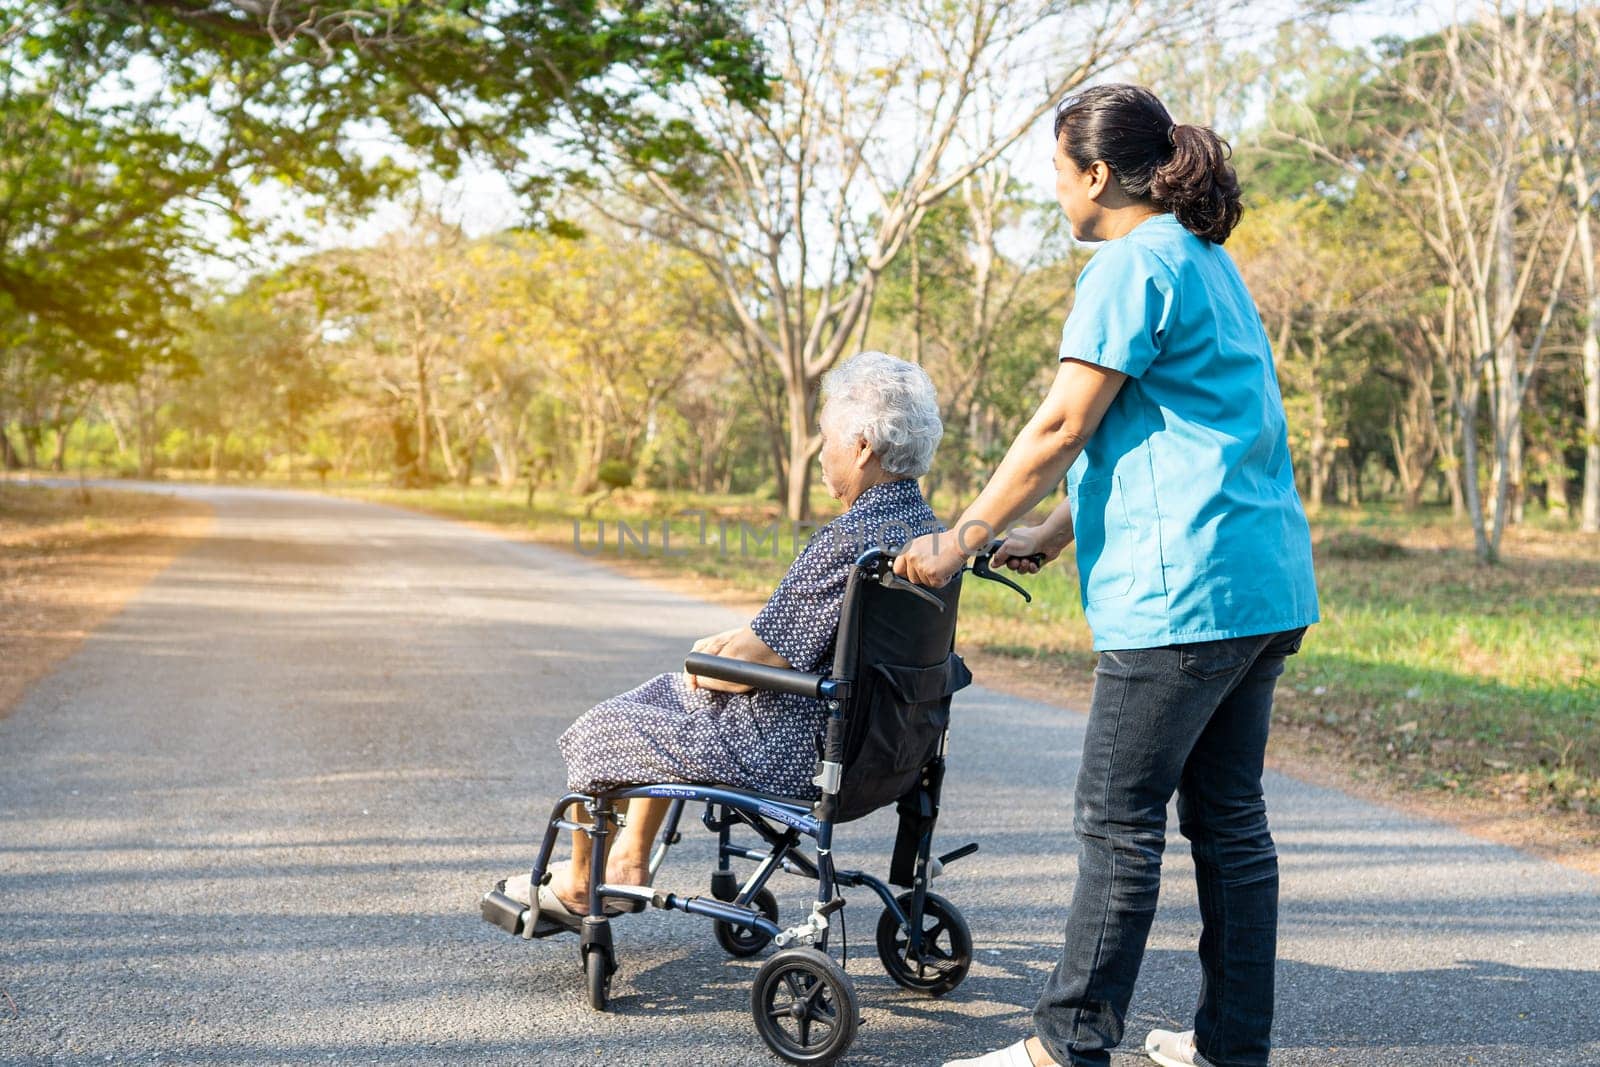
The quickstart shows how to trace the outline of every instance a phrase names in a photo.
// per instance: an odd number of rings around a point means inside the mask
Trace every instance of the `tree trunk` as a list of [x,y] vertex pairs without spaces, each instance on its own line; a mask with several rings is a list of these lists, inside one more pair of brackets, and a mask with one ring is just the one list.
[[142,373],[133,383],[135,404],[134,408],[137,452],[138,473],[141,478],[152,478],[154,473],[154,451],[152,417],[147,415],[145,390]]
[[1462,459],[1461,480],[1467,512],[1472,525],[1476,557],[1480,563],[1488,565],[1496,562],[1498,541],[1491,543],[1486,526],[1479,485],[1478,436],[1477,416],[1478,396],[1475,384],[1464,386],[1458,417]]
[[1319,513],[1325,501],[1331,466],[1326,431],[1325,400],[1319,387],[1313,378],[1312,387],[1313,414],[1308,451],[1308,495],[1305,502],[1308,513],[1314,515]]
[[1420,508],[1422,491],[1426,480],[1426,462],[1418,463],[1416,447],[1410,430],[1403,428],[1402,418],[1396,414],[1390,425],[1391,446],[1394,456],[1396,474],[1402,491],[1402,507],[1410,513]]
[[817,384],[813,382],[800,389],[789,389],[789,427],[786,478],[786,511],[789,518],[800,521],[808,520],[810,511],[809,491],[812,462],[817,450],[812,430]]
[[490,439],[490,449],[495,461],[497,483],[500,487],[508,489],[514,486],[518,479],[521,467],[519,455],[514,445],[505,439],[502,433],[493,433]]
[[702,441],[699,445],[695,463],[693,485],[695,491],[702,494],[710,492],[715,473],[715,460],[717,453]]
[[58,422],[56,429],[56,442],[51,467],[54,472],[65,473],[65,456],[70,430],[77,420],[73,419],[69,422]]
[[416,427],[415,482],[419,487],[429,484],[430,450],[431,446],[429,425],[430,409],[428,374],[428,360],[425,342],[417,341],[413,344],[417,394],[415,423]]
[[477,453],[482,434],[481,427],[465,437],[460,446],[460,463],[457,484],[463,487],[469,486],[474,472],[474,458]]
[[[1495,346],[1491,363],[1491,412],[1494,425],[1494,451],[1491,471],[1493,539],[1498,546],[1500,532],[1508,525],[1521,522],[1524,477],[1521,432],[1521,407],[1522,385],[1519,366],[1520,346],[1515,328],[1505,328],[1504,335]],[[1517,260],[1513,225],[1518,193],[1515,168],[1507,170],[1505,201],[1495,233],[1495,262],[1492,321],[1497,328],[1512,322],[1516,309]]]
[[1545,498],[1546,511],[1550,517],[1564,522],[1570,519],[1571,509],[1566,466],[1560,443],[1556,442],[1552,448],[1540,448],[1540,464],[1543,470],[1546,489]]
[[603,418],[595,413],[587,412],[583,414],[577,453],[577,468],[574,476],[572,492],[576,495],[585,495],[593,491],[598,485],[598,472],[605,455],[605,440]]
[[1402,488],[1404,509],[1413,512],[1420,508],[1429,472],[1438,456],[1439,432],[1433,397],[1434,366],[1429,348],[1404,346],[1405,376],[1402,395],[1392,417],[1390,431],[1396,470]]
[[[1335,465],[1329,441],[1325,383],[1320,372],[1323,363],[1324,343],[1319,333],[1313,330],[1310,357],[1308,363],[1308,389],[1312,402],[1312,414],[1309,446],[1308,497],[1305,503],[1309,514],[1318,514],[1325,502],[1328,482]],[[1340,497],[1343,502],[1348,503],[1347,481],[1340,479]]]
[[1436,455],[1440,457],[1440,472],[1450,499],[1453,518],[1460,520],[1467,512],[1462,482],[1461,463],[1457,453],[1459,418],[1461,407],[1460,376],[1457,372],[1456,352],[1458,321],[1456,317],[1456,291],[1449,295],[1444,317],[1444,327],[1440,334],[1430,334],[1426,320],[1418,321],[1436,354],[1438,369],[1443,372],[1445,388],[1441,403],[1433,408],[1430,422]]
[[405,415],[402,408],[391,412],[390,427],[393,444],[394,467],[393,475],[398,485],[405,486],[414,484],[417,467],[417,462],[412,435],[415,426]]
[[441,455],[446,471],[447,478],[452,482],[459,482],[459,476],[458,463],[449,437],[447,425],[443,413],[435,411],[433,421],[438,433],[438,438]]
[[6,424],[4,414],[0,412],[0,459],[3,459],[3,465],[6,470],[18,470],[22,465],[22,458],[15,448],[10,436],[9,428]]
[[921,277],[920,244],[918,235],[914,230],[909,241],[910,263],[910,276],[913,299],[913,337],[912,362],[919,366],[924,365],[924,309]]
[[1589,319],[1584,338],[1582,359],[1584,382],[1584,474],[1581,505],[1580,529],[1587,533],[1600,532],[1600,292],[1591,298]]
[[1600,281],[1589,211],[1579,213],[1578,240],[1587,293],[1587,313],[1582,344],[1582,371],[1584,390],[1584,472],[1580,514],[1580,530],[1587,533],[1600,533]]

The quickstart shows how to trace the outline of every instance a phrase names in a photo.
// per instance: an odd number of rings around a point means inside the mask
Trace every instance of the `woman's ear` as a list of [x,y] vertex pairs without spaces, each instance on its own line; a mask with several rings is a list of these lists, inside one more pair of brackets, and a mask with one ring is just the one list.
[[864,469],[872,458],[874,454],[870,445],[864,437],[858,437],[856,446],[857,450],[854,459],[854,465],[859,469]]
[[1084,173],[1089,183],[1085,194],[1090,200],[1098,201],[1111,186],[1115,179],[1107,164],[1101,160],[1094,160]]

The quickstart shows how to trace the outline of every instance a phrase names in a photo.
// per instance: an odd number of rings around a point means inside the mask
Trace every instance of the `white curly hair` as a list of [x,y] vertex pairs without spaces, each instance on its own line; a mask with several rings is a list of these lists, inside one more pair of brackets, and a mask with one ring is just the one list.
[[934,385],[922,367],[882,352],[862,352],[829,372],[821,382],[825,402],[820,418],[832,432],[865,439],[886,473],[903,477],[919,477],[928,471],[943,431]]

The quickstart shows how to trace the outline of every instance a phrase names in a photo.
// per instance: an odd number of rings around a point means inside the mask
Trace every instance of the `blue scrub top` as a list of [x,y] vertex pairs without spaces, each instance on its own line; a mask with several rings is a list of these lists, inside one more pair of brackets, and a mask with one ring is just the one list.
[[1078,278],[1074,305],[1064,329],[1060,357],[1104,366],[1130,376],[1067,477],[1084,608],[1097,650],[1153,647],[1277,632],[1311,624],[1319,618],[1308,525],[1294,481],[1281,396],[1265,328],[1234,263],[1222,247],[1190,234],[1171,214],[1160,214],[1098,249]]

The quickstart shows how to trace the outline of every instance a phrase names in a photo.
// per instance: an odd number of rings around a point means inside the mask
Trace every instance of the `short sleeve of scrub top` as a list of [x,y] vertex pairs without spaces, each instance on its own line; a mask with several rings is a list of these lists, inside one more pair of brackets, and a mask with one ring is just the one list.
[[1079,275],[1074,304],[1064,329],[1058,358],[1095,364],[1134,377],[1141,377],[1160,352],[1162,336],[1175,315],[1176,280],[1164,263],[1147,249],[1127,240],[1108,243],[1094,256]]

